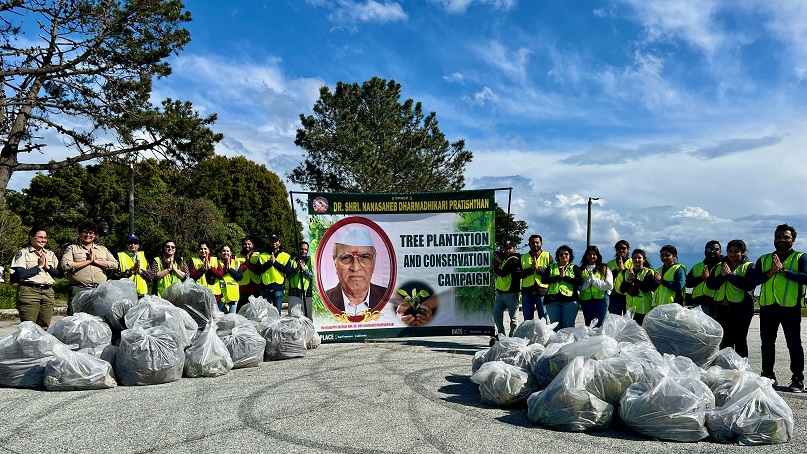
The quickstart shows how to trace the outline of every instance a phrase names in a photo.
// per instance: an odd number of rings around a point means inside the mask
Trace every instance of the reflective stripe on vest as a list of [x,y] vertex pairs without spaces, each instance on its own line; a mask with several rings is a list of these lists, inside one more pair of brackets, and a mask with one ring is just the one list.
[[[640,290],[639,295],[633,296],[629,294],[626,294],[626,309],[634,308],[634,312],[637,314],[647,314],[652,309],[654,292],[650,291],[648,292],[644,292]],[[635,281],[643,281],[648,274],[654,274],[654,271],[650,268],[643,268],[635,277]],[[624,270],[621,274],[623,277],[629,270]]]
[[[665,304],[670,304],[676,302],[676,296],[680,294],[679,298],[683,298],[683,292],[685,292],[684,288],[679,292],[675,292],[660,284],[658,288],[654,292],[653,307]],[[675,274],[676,270],[681,269],[686,275],[686,268],[684,265],[675,263],[662,276],[662,280],[669,281],[675,281]],[[662,273],[663,266],[657,269],[656,272]]]
[[[566,296],[572,296],[574,292],[574,288],[571,283],[564,281],[560,281],[549,284],[547,294],[560,294]],[[560,269],[557,263],[549,264],[550,276],[560,276]],[[568,264],[563,272],[566,277],[574,277],[574,273],[572,264]]]
[[[706,296],[714,297],[715,291],[708,288],[706,284],[705,279],[692,289],[692,297],[694,298],[705,295]],[[695,277],[702,277],[703,273],[704,266],[705,266],[704,262],[699,262],[692,267],[692,275]],[[714,268],[710,270],[714,276]]]
[[296,270],[296,261],[294,266],[295,266],[296,273],[289,277],[289,281],[288,283],[289,289],[302,290],[305,294],[311,285],[312,279],[308,278],[303,271],[310,269],[311,265],[310,257],[309,256],[304,264],[303,270]]
[[[615,281],[613,291],[624,295],[625,294],[617,289],[619,288],[616,284],[616,278],[623,273],[617,269],[617,263],[616,259],[612,259],[606,264],[611,271]],[[624,271],[628,270],[633,267],[633,263],[631,258],[627,258],[623,263]]]
[[[207,281],[206,273],[203,273],[196,281],[197,283],[209,288],[210,288],[214,295],[221,295],[221,286],[218,278],[214,278],[211,283]],[[197,271],[202,269],[204,266],[204,262],[199,258],[194,257],[192,260],[192,264]],[[218,259],[215,257],[210,257],[210,268],[218,268]]]
[[[134,268],[135,263],[131,256],[126,252],[118,252],[119,271],[127,271]],[[128,278],[134,282],[135,282],[138,295],[145,295],[149,293],[148,284],[143,277],[136,273]],[[140,264],[140,269],[145,270],[144,266],[147,267],[147,262],[143,251],[137,251],[136,256]]]
[[[585,289],[580,292],[580,300],[600,299],[604,299],[606,292],[591,285]],[[590,274],[588,269],[584,269],[582,274],[584,283],[589,278]],[[599,270],[595,270],[594,275],[595,277],[601,280],[605,280],[605,278]]]
[[[158,296],[162,296],[163,291],[167,288],[176,283],[181,282],[180,278],[172,271],[171,271],[162,278],[157,281],[157,292]],[[157,270],[161,272],[164,268],[160,257],[156,257],[155,261],[157,265]]]
[[[507,291],[511,290],[512,278],[512,273],[508,273],[507,275],[503,277],[497,275],[496,282],[496,289],[500,291]],[[520,259],[515,255],[508,256],[500,265],[499,269],[503,271],[505,266],[508,262],[513,259],[520,261]]]
[[[805,293],[805,286],[799,284],[778,273],[777,273],[762,284],[760,294],[759,302],[760,306],[764,306],[776,304],[786,307],[792,307],[798,305]],[[793,272],[798,272],[798,263],[803,253],[794,251],[782,264],[783,268],[787,269]],[[772,254],[766,254],[760,258],[762,269],[760,272],[765,273],[772,269]]]
[[[549,285],[541,283],[541,274],[534,271],[528,276],[521,279],[521,288],[526,288],[534,286],[536,284],[541,287],[547,288]],[[532,256],[529,252],[521,256],[521,264],[522,270],[526,270],[533,269],[533,265],[534,261]],[[538,266],[545,268],[549,265],[550,255],[547,251],[541,251],[537,259]]]
[[[237,302],[240,297],[239,283],[231,275],[225,268],[224,278],[219,281],[221,292],[221,301],[226,303],[229,302]],[[231,268],[240,266],[237,259],[232,259],[230,263]],[[222,261],[223,267],[225,263]]]
[[[742,302],[747,292],[739,288],[732,284],[726,279],[714,293],[714,301],[720,301],[727,300],[734,303]],[[751,262],[743,262],[736,267],[730,274],[745,277],[746,277],[747,271],[751,264]]]
[[[272,266],[261,274],[261,281],[264,285],[277,284],[283,284],[285,281],[285,274],[279,270]],[[276,256],[275,260],[281,264],[287,265],[291,257],[288,253],[282,251]],[[268,263],[271,258],[271,253],[261,253],[259,260],[261,264]]]

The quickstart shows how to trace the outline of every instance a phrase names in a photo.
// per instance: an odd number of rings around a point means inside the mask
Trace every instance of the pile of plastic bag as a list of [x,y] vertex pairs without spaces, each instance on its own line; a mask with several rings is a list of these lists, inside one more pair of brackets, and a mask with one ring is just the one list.
[[126,329],[124,317],[128,310],[138,302],[138,295],[134,281],[127,279],[107,280],[94,289],[84,292],[74,299],[72,304],[74,313],[83,312],[98,316],[108,323],[111,329],[119,331]]
[[186,311],[199,327],[203,327],[211,321],[219,317],[221,313],[218,308],[215,296],[209,288],[203,285],[198,284],[189,278],[181,282],[173,284],[164,290],[161,296],[173,305]]
[[48,328],[48,332],[65,344],[70,345],[76,345],[79,349],[88,348],[93,348],[110,344],[112,341],[112,331],[108,324],[100,317],[81,312],[78,312],[71,316],[67,316],[56,321]]
[[134,306],[125,314],[125,323],[128,328],[133,328],[137,326],[148,328],[156,326],[162,326],[170,329],[179,335],[182,342],[183,347],[191,346],[191,341],[197,333],[198,326],[195,320],[184,310],[157,296],[150,295],[146,295]]

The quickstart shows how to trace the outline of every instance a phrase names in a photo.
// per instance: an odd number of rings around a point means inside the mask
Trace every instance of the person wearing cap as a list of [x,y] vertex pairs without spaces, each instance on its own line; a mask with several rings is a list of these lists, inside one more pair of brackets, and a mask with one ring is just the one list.
[[261,272],[261,285],[260,296],[264,298],[275,306],[280,314],[281,312],[284,298],[286,277],[294,274],[294,269],[290,255],[281,249],[281,242],[277,234],[272,234],[268,241],[270,248],[269,252],[261,253],[258,260]]
[[377,253],[369,229],[363,226],[344,226],[337,231],[333,251],[333,259],[339,283],[334,287],[325,292],[326,299],[337,309],[350,315],[357,315],[366,311],[374,311],[383,300],[388,292],[388,288],[371,282],[375,269]]
[[53,289],[54,278],[59,277],[58,259],[52,251],[45,249],[48,240],[46,231],[42,228],[34,227],[29,232],[29,245],[18,252],[13,259],[11,265],[12,281],[20,284],[17,296],[17,308],[19,313],[20,321],[31,321],[45,329],[49,327],[55,302],[55,293]]
[[503,320],[505,307],[507,308],[510,319],[510,329],[507,335],[511,336],[516,327],[519,302],[520,281],[519,276],[521,273],[521,255],[515,252],[516,246],[514,242],[509,240],[505,242],[503,250],[504,254],[495,256],[493,262],[493,269],[496,275],[496,294],[493,306],[493,316],[497,329],[499,335],[505,335],[505,330]]
[[140,240],[138,236],[134,234],[129,234],[126,239],[126,250],[118,252],[117,256],[118,262],[118,270],[113,273],[112,279],[130,279],[135,283],[137,291],[139,297],[149,294],[149,284],[153,278],[148,270],[148,262],[143,252],[139,250],[140,244]]
[[289,295],[288,300],[290,313],[294,306],[302,303],[303,312],[309,319],[313,319],[312,306],[313,268],[309,254],[309,243],[305,241],[301,241],[298,247],[298,255],[294,262],[295,270],[295,274],[290,277],[289,282]]
[[70,285],[70,298],[67,311],[68,315],[73,315],[73,302],[77,296],[96,287],[107,280],[107,272],[118,269],[118,263],[114,255],[105,247],[95,242],[99,229],[95,222],[89,220],[81,223],[78,229],[79,238],[77,242],[68,246],[65,250],[60,261],[62,269],[66,274]]

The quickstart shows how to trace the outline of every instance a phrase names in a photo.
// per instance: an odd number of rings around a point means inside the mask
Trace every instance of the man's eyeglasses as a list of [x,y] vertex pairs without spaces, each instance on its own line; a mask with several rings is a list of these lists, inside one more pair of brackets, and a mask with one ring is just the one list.
[[627,247],[618,247],[614,249],[617,249],[615,250],[622,251],[626,251],[627,249]]
[[81,234],[86,235],[95,235],[96,233],[96,232],[89,230],[84,230],[86,231],[82,231]]
[[176,246],[174,245],[167,245],[166,244],[165,249],[176,249]]
[[705,252],[718,252],[721,250],[718,248],[705,248]]
[[366,253],[354,254],[345,252],[337,256],[337,258],[341,264],[350,266],[353,262],[354,258],[358,259],[359,264],[363,267],[367,267],[373,264],[375,258],[375,254],[371,253]]
[[792,237],[788,235],[775,235],[775,240],[788,240],[792,239]]
[[47,240],[47,236],[35,236],[34,238],[38,240]]

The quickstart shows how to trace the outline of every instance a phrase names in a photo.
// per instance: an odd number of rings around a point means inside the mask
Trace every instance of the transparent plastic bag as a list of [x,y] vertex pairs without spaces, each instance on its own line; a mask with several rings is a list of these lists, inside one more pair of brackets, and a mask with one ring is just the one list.
[[115,357],[119,348],[120,347],[110,344],[105,345],[100,345],[95,347],[83,348],[77,352],[88,354],[94,356],[107,362],[111,364],[114,364]]
[[0,340],[0,385],[9,387],[32,388],[43,388],[45,367],[47,363],[54,355],[56,351],[69,351],[69,348],[55,337],[31,321],[24,321],[18,325],[17,331]]
[[709,436],[705,426],[705,416],[707,410],[714,408],[714,397],[708,387],[698,379],[694,379],[688,376],[671,374],[664,377],[656,384],[646,383],[635,383],[629,387],[620,402],[619,413],[621,419],[628,428],[648,437],[664,440],[684,442],[695,442]]
[[228,332],[222,336],[220,332],[218,333],[229,352],[233,362],[233,369],[252,367],[257,367],[263,360],[266,347],[266,339],[260,334],[252,323],[248,322],[249,323],[236,325]]
[[525,370],[530,371],[534,368],[536,363],[543,355],[547,347],[539,343],[529,344],[524,350],[521,350],[513,360],[513,364]]
[[721,407],[736,394],[747,392],[747,388],[755,388],[759,386],[757,382],[761,375],[751,371],[744,371],[733,369],[724,369],[718,366],[713,366],[708,369],[702,370],[700,375],[701,379],[712,391],[715,398],[715,403],[716,407]]
[[753,381],[753,386],[746,386],[723,405],[706,413],[706,426],[710,435],[717,441],[721,443],[737,443],[743,445],[755,445],[785,443],[790,441],[793,435],[794,423],[792,411],[785,401],[775,391],[772,386],[772,381],[766,378],[759,377]]
[[65,344],[70,345],[76,345],[79,349],[96,347],[102,345],[110,344],[112,341],[112,331],[109,326],[101,317],[81,312],[78,312],[71,316],[64,317],[53,322],[48,329],[48,332],[53,335]]
[[292,308],[290,316],[299,320],[301,324],[302,333],[305,340],[307,349],[315,349],[321,345],[321,338],[318,333],[317,333],[312,321],[304,315],[303,310],[301,305],[298,305]]
[[689,357],[699,366],[708,365],[717,355],[723,336],[723,330],[717,321],[699,310],[689,310],[678,304],[674,303],[654,307],[645,317],[642,326],[659,352]]
[[525,400],[535,390],[535,386],[529,373],[519,367],[500,361],[485,362],[470,378],[473,383],[478,384],[482,402],[498,406],[509,406]]
[[217,335],[213,324],[210,322],[194,340],[190,347],[186,351],[184,371],[186,377],[217,377],[228,373],[233,367],[233,361],[227,348],[223,342]]
[[192,340],[197,333],[199,327],[194,319],[184,310],[157,296],[151,295],[145,295],[140,302],[129,310],[125,317],[126,326],[130,328],[137,326],[145,328],[156,326],[163,326],[171,329],[179,335],[182,342],[183,348],[191,345]]
[[62,391],[104,389],[116,387],[117,383],[114,378],[111,364],[106,361],[85,353],[69,351],[59,352],[46,363],[44,374],[44,385],[50,390],[58,390]]
[[554,329],[558,324],[558,322],[550,323],[545,319],[539,319],[538,318],[531,320],[526,320],[516,327],[511,337],[523,338],[527,338],[529,345],[537,343],[546,346],[554,334]]
[[614,406],[604,401],[588,391],[586,387],[593,377],[592,360],[586,360],[582,357],[576,357],[564,367],[547,388],[532,395],[527,399],[528,411],[528,418],[533,422],[560,430],[577,432],[591,430],[602,430],[608,428],[613,418],[614,412]]
[[602,325],[600,333],[614,338],[619,342],[627,342],[633,344],[648,344],[653,345],[644,328],[633,319],[633,312],[631,311],[624,316],[612,314],[609,314]]
[[264,298],[260,297],[248,296],[248,303],[241,308],[237,313],[249,319],[261,323],[280,318],[280,315],[275,307]]
[[753,370],[750,365],[747,358],[741,357],[732,347],[726,347],[726,348],[719,350],[716,356],[708,366],[717,366],[724,369],[731,369],[745,371],[751,371]]
[[614,357],[597,360],[591,359],[586,360],[585,368],[591,370],[591,378],[586,384],[586,390],[600,399],[616,407],[629,386],[642,380],[644,376],[644,369],[641,364],[624,357]]
[[241,315],[233,313],[226,313],[216,320],[216,332],[219,337],[223,337],[230,334],[233,328],[239,325],[248,324],[254,327],[253,323],[245,317]]
[[493,345],[490,348],[485,356],[485,362],[496,361],[504,361],[513,364],[516,356],[525,349],[528,343],[528,340],[524,338],[514,337],[503,337]]
[[569,362],[578,357],[597,359],[602,359],[615,356],[619,353],[619,345],[616,340],[608,336],[599,335],[589,337],[563,345],[556,353],[550,355],[545,351],[543,356],[536,361],[535,376],[537,384],[540,389],[548,385],[555,377]]
[[125,329],[124,318],[129,309],[137,303],[138,297],[135,282],[129,279],[121,279],[119,280],[108,280],[102,283],[98,287],[85,292],[76,297],[72,303],[74,313],[83,312],[101,317],[114,330],[121,331]]
[[263,334],[263,336],[266,340],[266,347],[264,355],[264,361],[288,359],[300,357],[305,357],[306,351],[306,340],[304,337],[302,327],[300,320],[292,317],[283,317],[260,323],[258,328]]
[[129,386],[136,385],[149,385],[167,383],[178,380],[182,377],[185,360],[184,348],[179,334],[172,329],[162,326],[157,326],[146,328],[136,325],[134,327],[123,331],[118,352],[115,358],[114,370],[120,384]]
[[204,326],[211,321],[215,321],[221,314],[218,308],[215,296],[210,288],[195,282],[187,277],[184,281],[171,285],[162,292],[162,297],[173,305],[186,311],[198,326]]

